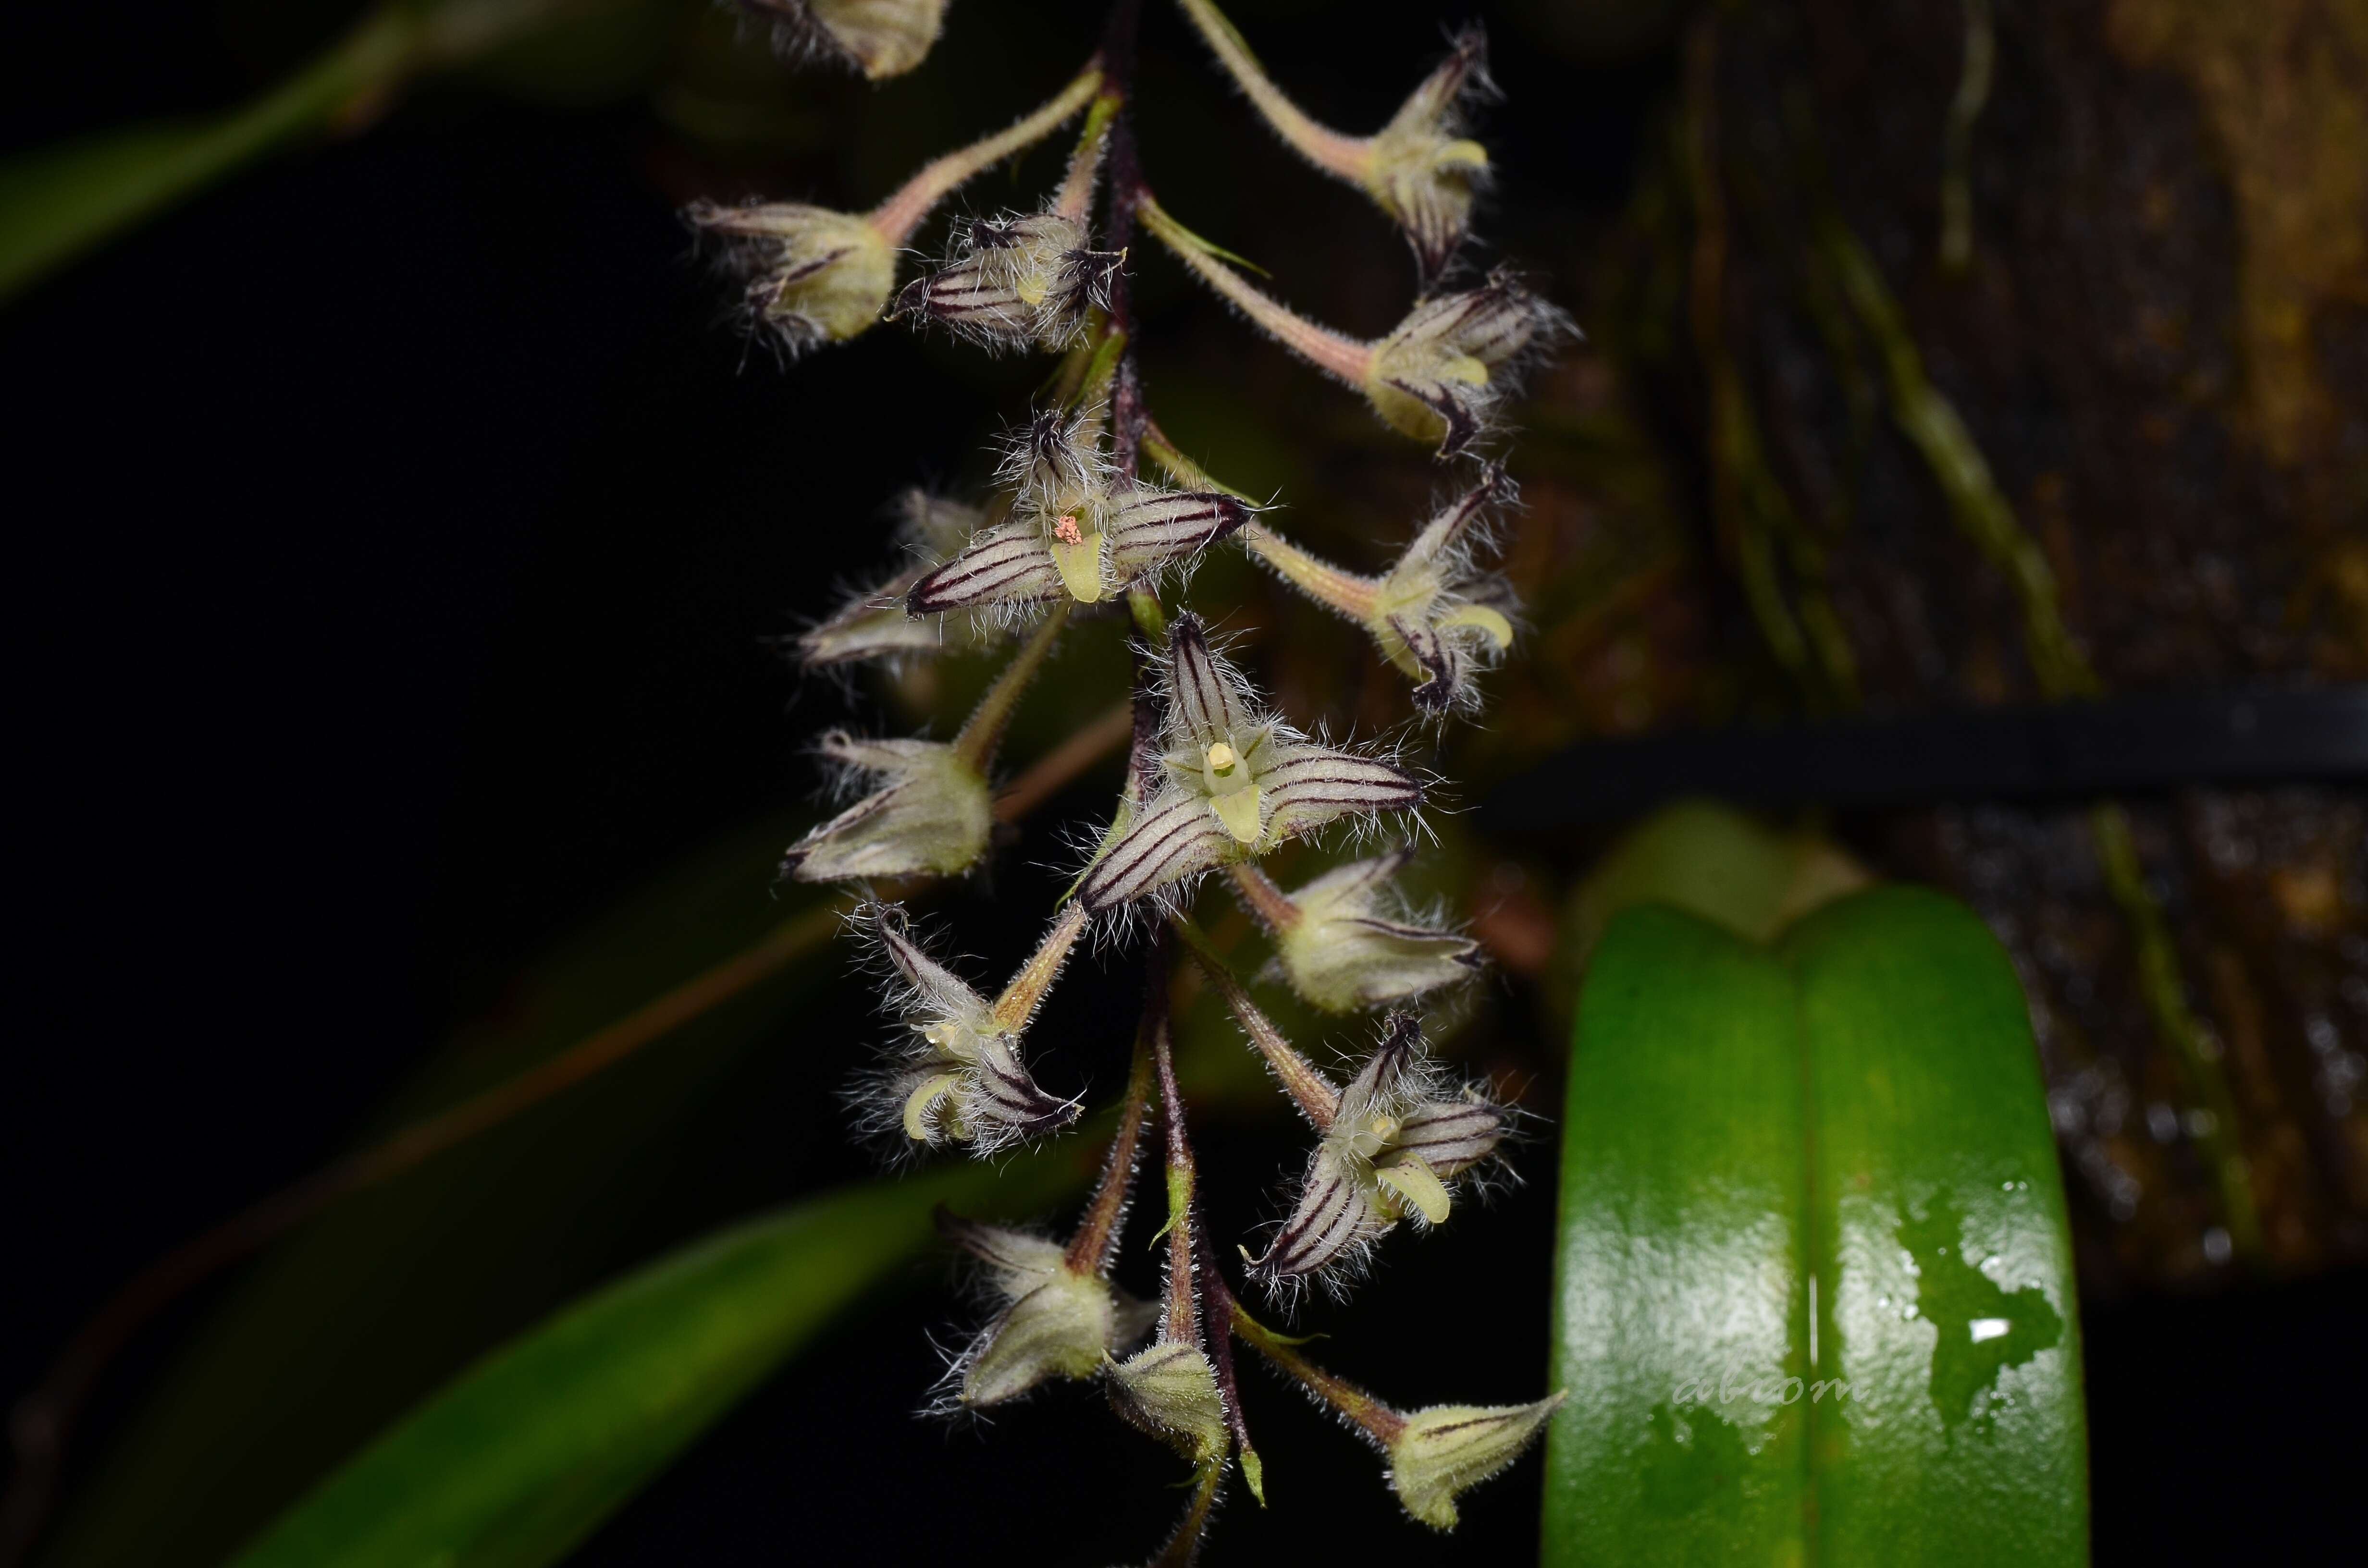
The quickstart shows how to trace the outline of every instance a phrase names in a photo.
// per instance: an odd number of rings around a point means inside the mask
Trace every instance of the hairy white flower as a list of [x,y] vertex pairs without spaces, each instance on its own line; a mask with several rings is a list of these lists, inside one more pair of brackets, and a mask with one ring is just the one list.
[[1197,1466],[1223,1453],[1228,1439],[1224,1405],[1211,1360],[1201,1348],[1186,1341],[1161,1338],[1127,1360],[1109,1369],[1109,1392],[1113,1408],[1131,1423],[1170,1446]]
[[1417,707],[1435,716],[1475,710],[1481,701],[1474,673],[1494,665],[1511,643],[1513,593],[1501,575],[1480,569],[1474,557],[1490,508],[1514,500],[1514,489],[1500,465],[1489,464],[1475,485],[1431,518],[1385,575],[1376,578],[1342,571],[1260,526],[1244,534],[1251,553],[1315,602],[1364,627],[1387,660],[1417,681],[1413,695]]
[[1568,1395],[1559,1392],[1534,1403],[1514,1406],[1434,1406],[1405,1415],[1402,1430],[1386,1445],[1391,1486],[1409,1516],[1442,1532],[1458,1524],[1457,1496],[1504,1470],[1531,1444]]
[[726,264],[745,280],[744,304],[752,324],[772,331],[792,357],[819,344],[852,339],[881,319],[894,284],[895,253],[888,237],[867,217],[796,203],[753,203],[734,207],[701,200],[688,210],[688,219],[700,233],[723,239]]
[[1183,6],[1225,68],[1271,128],[1313,165],[1359,187],[1406,233],[1424,278],[1436,278],[1454,256],[1468,226],[1474,188],[1487,179],[1486,150],[1465,136],[1464,109],[1470,101],[1492,92],[1486,74],[1486,36],[1474,26],[1457,35],[1451,53],[1412,94],[1383,130],[1369,137],[1351,137],[1320,124],[1297,107],[1267,74],[1240,34],[1211,0],[1182,0]]
[[929,954],[897,905],[867,908],[861,919],[895,979],[888,1003],[904,1025],[905,1037],[868,1086],[873,1122],[895,1126],[911,1143],[934,1146],[959,1142],[982,1154],[1066,1127],[1081,1113],[1078,1102],[1057,1098],[1037,1086],[1018,1051],[1029,1015],[1057,972],[1081,923],[1063,920],[1001,999],[991,1003]]
[[944,324],[959,335],[991,347],[1066,349],[1082,338],[1092,307],[1107,307],[1109,284],[1123,255],[1090,249],[1083,224],[1074,218],[1050,211],[972,221],[957,229],[952,256],[944,265],[909,283],[897,298],[896,313]]
[[924,60],[939,36],[948,0],[739,0],[743,8],[775,24],[775,46],[792,60],[813,57],[840,61],[876,81],[909,72]]
[[1171,626],[1159,786],[1121,830],[1109,836],[1078,884],[1076,896],[1087,910],[1099,913],[1134,902],[1184,879],[1226,863],[1252,858],[1345,817],[1413,809],[1423,798],[1415,778],[1387,761],[1310,742],[1260,705],[1239,675],[1212,652],[1198,617],[1180,615]]
[[1448,1183],[1494,1153],[1506,1131],[1506,1112],[1473,1093],[1451,1099],[1429,1092],[1419,1061],[1422,1044],[1418,1022],[1410,1013],[1389,1016],[1381,1045],[1339,1096],[1337,1112],[1319,1138],[1292,1213],[1253,1268],[1271,1285],[1280,1287],[1312,1276],[1338,1290],[1347,1272],[1380,1237],[1410,1216],[1428,1227],[1444,1222],[1452,1210]]
[[1504,608],[1513,602],[1510,587],[1499,574],[1479,571],[1474,561],[1472,540],[1489,506],[1511,499],[1511,486],[1500,465],[1491,464],[1476,485],[1432,518],[1380,583],[1366,625],[1385,657],[1418,682],[1414,693],[1417,704],[1436,712],[1476,708],[1480,698],[1470,676],[1475,670],[1493,666],[1510,645],[1514,629]]
[[1477,289],[1425,298],[1370,354],[1362,389],[1385,423],[1418,439],[1438,441],[1440,456],[1457,456],[1478,437],[1531,353],[1574,330],[1565,314],[1529,291],[1511,273],[1499,267]]
[[1336,1013],[1350,1013],[1395,1005],[1470,978],[1482,965],[1477,943],[1459,933],[1411,924],[1400,915],[1391,880],[1411,860],[1412,850],[1402,848],[1389,855],[1339,866],[1285,896],[1297,915],[1275,932],[1276,965],[1294,993],[1313,1006]]
[[913,616],[1026,606],[1066,597],[1084,604],[1098,603],[1190,556],[1240,527],[1251,514],[1241,502],[1224,494],[1173,492],[1119,479],[1097,448],[1098,414],[1045,411],[1009,444],[1001,473],[1012,500],[1007,521],[978,532],[965,548],[914,584],[905,602]]
[[1384,128],[1369,140],[1361,183],[1376,203],[1405,230],[1424,278],[1438,278],[1460,248],[1469,223],[1474,188],[1486,180],[1489,171],[1486,148],[1465,136],[1464,108],[1472,99],[1488,94],[1486,34],[1475,25],[1458,34],[1452,51],[1411,96]]
[[972,1222],[940,1210],[937,1220],[941,1235],[981,1262],[985,1286],[996,1309],[994,1317],[953,1362],[947,1381],[955,1402],[973,1408],[989,1407],[1016,1399],[1052,1379],[1087,1380],[1101,1375],[1113,1355],[1143,1338],[1156,1318],[1156,1309],[1119,1290],[1094,1271],[1070,1263],[1061,1244],[1022,1232]]
[[1375,343],[1358,340],[1300,316],[1227,265],[1220,249],[1191,233],[1146,196],[1137,209],[1144,227],[1262,331],[1325,373],[1365,396],[1386,424],[1417,438],[1438,442],[1441,458],[1461,455],[1480,437],[1529,358],[1577,329],[1562,312],[1533,295],[1502,267],[1476,289],[1424,297],[1391,334]]
[[954,875],[968,869],[985,852],[992,827],[992,797],[985,776],[952,745],[913,739],[863,739],[836,730],[824,735],[818,749],[825,759],[840,767],[848,778],[875,786],[860,801],[814,829],[784,854],[782,872],[798,880],[814,882],[925,874]]
[[[925,569],[916,563],[874,586],[853,595],[839,609],[795,639],[801,663],[809,669],[848,664],[862,660],[938,653],[943,648],[949,628],[915,618],[906,609],[905,597]],[[914,487],[897,498],[894,510],[898,520],[894,533],[899,547],[909,553],[939,560],[976,533],[984,518],[979,509]]]

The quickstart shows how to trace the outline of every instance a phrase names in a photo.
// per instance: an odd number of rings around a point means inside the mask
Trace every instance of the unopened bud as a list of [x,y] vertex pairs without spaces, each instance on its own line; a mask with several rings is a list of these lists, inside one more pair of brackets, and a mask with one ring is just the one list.
[[916,740],[864,740],[834,731],[821,742],[821,754],[853,778],[877,786],[854,805],[813,830],[784,855],[783,872],[803,881],[825,881],[924,874],[953,875],[966,870],[984,855],[993,824],[991,793],[985,777],[951,745]]
[[1123,1418],[1169,1445],[1197,1466],[1221,1453],[1227,1440],[1224,1409],[1209,1357],[1195,1346],[1178,1340],[1160,1340],[1109,1371],[1111,1403]]
[[745,10],[774,22],[776,46],[791,58],[815,56],[840,61],[858,69],[870,79],[880,80],[910,71],[924,60],[939,35],[948,0],[739,0]]
[[1534,1403],[1516,1406],[1436,1406],[1410,1414],[1387,1447],[1390,1483],[1408,1515],[1439,1530],[1453,1529],[1458,1521],[1457,1498],[1462,1493],[1498,1473],[1520,1455],[1567,1396],[1560,1392]]
[[1292,991],[1312,1005],[1338,1014],[1362,1011],[1403,1002],[1469,978],[1482,966],[1477,943],[1454,932],[1411,924],[1399,916],[1390,881],[1411,858],[1407,850],[1339,867],[1288,895],[1300,918],[1278,931],[1276,960]]
[[1052,1379],[1088,1380],[1100,1372],[1111,1353],[1138,1338],[1149,1326],[1154,1309],[1125,1296],[1094,1273],[1070,1266],[1062,1246],[1047,1239],[1003,1228],[976,1224],[939,1211],[940,1233],[985,1265],[986,1283],[1002,1308],[956,1363],[955,1396],[963,1406],[987,1407],[1013,1400]]
[[881,319],[894,283],[895,256],[886,238],[866,218],[803,204],[758,203],[734,207],[701,201],[689,208],[688,219],[701,233],[723,239],[727,265],[746,280],[745,305],[752,322],[777,334],[791,355],[824,343],[849,340]]

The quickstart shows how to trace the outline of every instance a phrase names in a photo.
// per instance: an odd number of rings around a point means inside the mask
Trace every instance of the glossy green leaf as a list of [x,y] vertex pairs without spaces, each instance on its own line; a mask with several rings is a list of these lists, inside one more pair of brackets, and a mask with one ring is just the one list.
[[294,1507],[235,1560],[236,1568],[521,1568],[556,1562],[713,1421],[844,1309],[930,1243],[930,1210],[940,1201],[1008,1213],[1041,1205],[1086,1179],[1094,1141],[1075,1139],[998,1167],[973,1164],[900,1182],[867,1184],[797,1205],[685,1249],[607,1288],[493,1353],[403,1420]]
[[1555,1382],[1572,1394],[1548,1437],[1546,1564],[1998,1564],[2039,1568],[2087,1561],[2085,1450],[2072,1261],[2056,1160],[2023,1000],[2009,960],[1975,915],[1934,893],[1886,887],[1832,903],[1765,948],[1670,907],[1637,907],[1613,920],[1598,948],[1579,1007],[1566,1110],[1554,1333]]

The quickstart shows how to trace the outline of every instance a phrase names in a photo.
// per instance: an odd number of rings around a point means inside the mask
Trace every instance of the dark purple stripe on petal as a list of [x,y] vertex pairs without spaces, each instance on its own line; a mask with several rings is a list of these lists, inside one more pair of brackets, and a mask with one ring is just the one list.
[[1204,801],[1194,793],[1178,792],[1154,801],[1152,809],[1128,829],[1089,869],[1081,882],[1076,895],[1086,909],[1096,914],[1140,898],[1169,883],[1214,865],[1226,835]]

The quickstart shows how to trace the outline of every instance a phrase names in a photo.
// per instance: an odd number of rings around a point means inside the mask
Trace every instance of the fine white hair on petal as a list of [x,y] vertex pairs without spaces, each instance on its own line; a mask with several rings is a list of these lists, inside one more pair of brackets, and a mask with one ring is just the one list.
[[1046,211],[967,219],[956,225],[951,253],[944,263],[917,278],[898,295],[896,313],[946,325],[959,335],[992,351],[1070,347],[1085,335],[1088,311],[1109,304],[1110,282],[1122,259],[1121,253],[1091,250],[1082,223],[1060,213]]
[[1508,1114],[1468,1088],[1458,1095],[1443,1087],[1438,1069],[1425,1051],[1419,1021],[1412,1013],[1397,1012],[1383,1019],[1380,1042],[1341,1092],[1338,1114],[1320,1139],[1287,1216],[1261,1256],[1252,1260],[1252,1272],[1280,1301],[1290,1301],[1305,1283],[1315,1283],[1338,1298],[1365,1271],[1376,1244],[1404,1218],[1425,1227],[1447,1217],[1446,1183],[1495,1155],[1507,1131]]

